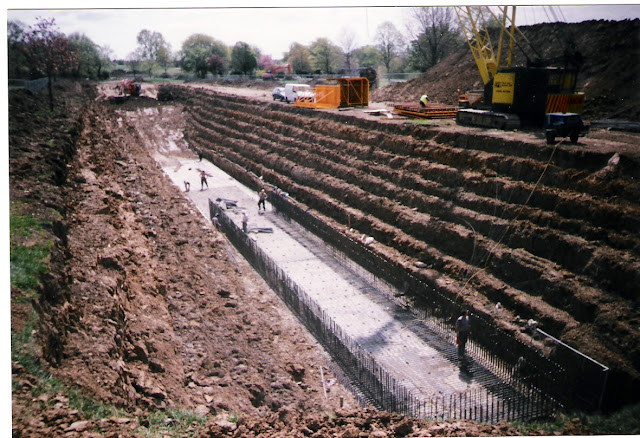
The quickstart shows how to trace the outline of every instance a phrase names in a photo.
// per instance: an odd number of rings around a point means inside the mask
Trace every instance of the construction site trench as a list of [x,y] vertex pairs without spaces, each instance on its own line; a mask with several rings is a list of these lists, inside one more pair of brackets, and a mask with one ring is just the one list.
[[[538,141],[483,132],[425,128],[407,124],[389,123],[327,111],[321,112],[185,87],[171,87],[169,92],[187,115],[185,134],[188,145],[203,152],[204,156],[256,190],[265,183],[285,191],[307,210],[312,210],[334,229],[355,241],[369,235],[376,242],[368,248],[401,266],[430,287],[547,356],[554,357],[556,345],[544,336],[531,336],[526,327],[532,323],[609,367],[607,400],[632,399],[633,395],[619,393],[637,385],[637,348],[631,340],[637,333],[636,285],[639,277],[638,163],[631,157],[585,147],[547,146]],[[407,298],[418,308],[430,299],[415,293]],[[626,314],[625,320],[610,316]]]
[[[459,314],[462,307],[430,297],[440,310],[436,313],[433,307],[423,315],[412,311],[405,301],[393,299],[404,294],[386,281],[409,284],[396,272],[390,272],[383,259],[372,257],[360,242],[353,244],[315,218],[277,188],[263,182],[269,197],[268,208],[256,209],[256,192],[234,180],[219,168],[195,156],[186,157],[178,147],[176,157],[168,153],[159,155],[159,162],[177,187],[184,187],[185,193],[203,215],[225,234],[332,356],[337,364],[333,368],[342,383],[351,388],[362,403],[417,418],[464,419],[493,422],[505,419],[523,420],[551,415],[559,406],[549,390],[561,377],[537,363],[542,361],[521,345],[500,339],[501,359],[495,360],[490,350],[497,350],[496,342],[488,349],[472,341],[465,361],[457,357],[452,325],[442,314]],[[141,117],[154,124],[157,131],[170,130],[158,137],[170,138],[171,124],[163,120],[162,111],[127,112],[127,118],[132,125],[139,126]],[[530,369],[526,377],[513,372],[516,358],[525,356]],[[205,172],[208,181],[198,183],[195,172]],[[487,332],[474,321],[474,328],[481,338]],[[349,255],[372,271],[365,271],[344,252],[350,246]],[[505,350],[511,352],[511,364],[507,365]],[[244,214],[249,218],[245,232],[242,223]],[[422,286],[423,293],[435,293]],[[534,391],[544,395],[531,398]],[[313,235],[305,227],[319,234]]]
[[[332,433],[383,429],[397,436],[416,434],[451,435],[463,429],[473,435],[517,433],[503,424],[492,427],[460,422],[444,425],[356,408],[359,400],[372,401],[370,391],[392,389],[383,408],[411,414],[407,399],[415,406],[425,395],[395,377],[393,366],[371,373],[382,361],[360,352],[332,318],[317,318],[320,301],[308,300],[296,281],[281,276],[282,265],[241,249],[277,233],[241,233],[238,214],[220,210],[222,232],[214,230],[209,216],[217,207],[216,185],[231,186],[222,171],[249,187],[230,194],[247,196],[252,225],[261,228],[278,224],[308,240],[305,247],[328,249],[339,269],[364,275],[375,303],[388,307],[417,336],[430,336],[456,380],[491,387],[493,378],[507,391],[495,391],[498,411],[530,413],[540,403],[509,405],[509,389],[530,394],[546,382],[545,395],[554,395],[552,386],[580,376],[579,387],[592,387],[578,401],[570,394],[552,403],[611,409],[637,400],[640,357],[637,294],[639,244],[640,154],[636,135],[595,129],[577,145],[549,145],[535,132],[506,132],[380,118],[361,111],[310,110],[272,101],[268,90],[229,89],[203,84],[161,86],[157,97],[124,100],[116,106],[97,95],[96,101],[77,103],[78,96],[95,94],[94,84],[58,84],[64,115],[54,120],[65,132],[36,122],[41,96],[19,91],[11,94],[10,165],[12,210],[35,200],[41,208],[31,210],[33,215],[53,214],[54,243],[49,272],[42,280],[42,297],[33,303],[40,319],[34,333],[46,371],[100,400],[126,408],[135,419],[82,420],[63,394],[45,394],[33,399],[34,378],[28,369],[12,361],[14,388],[14,429],[27,436],[56,435],[82,436],[79,423],[117,432],[150,424],[150,410],[184,406],[214,418],[202,436],[270,436],[278,431]],[[470,374],[457,367],[452,324],[462,307],[471,310],[475,326]],[[12,288],[12,332],[28,329],[25,301],[19,288]],[[302,296],[313,339],[281,304]],[[257,189],[269,189],[269,213],[257,216]],[[200,191],[199,169],[211,165],[208,190]],[[358,365],[366,387],[347,391]],[[271,277],[285,284],[276,298],[266,289]],[[532,366],[513,379],[522,362]],[[239,413],[243,419],[231,425],[226,419]],[[502,417],[485,414],[478,419],[494,421]],[[352,367],[326,366],[351,360]],[[371,308],[357,309],[365,320]],[[583,354],[595,360],[576,361]],[[467,387],[461,394],[474,399]],[[316,347],[319,342],[333,358]]]

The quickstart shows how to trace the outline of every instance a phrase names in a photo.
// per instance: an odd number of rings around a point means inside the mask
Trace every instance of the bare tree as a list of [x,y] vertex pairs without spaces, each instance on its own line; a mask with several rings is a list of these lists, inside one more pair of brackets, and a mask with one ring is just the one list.
[[452,7],[420,7],[411,9],[411,21],[407,28],[412,39],[410,46],[410,53],[411,63],[420,70],[425,70],[435,65],[459,45],[460,36],[454,11]]
[[32,71],[38,74],[45,74],[48,79],[49,106],[51,111],[53,111],[54,103],[52,84],[55,76],[71,71],[76,67],[78,62],[76,52],[72,50],[65,35],[58,31],[54,19],[44,19],[39,17],[35,25],[30,27],[30,31],[25,35],[25,49]]
[[339,45],[343,52],[345,70],[349,72],[351,71],[353,67],[352,63],[355,49],[356,49],[356,36],[352,29],[347,28],[343,28],[340,38]]
[[385,21],[377,27],[375,38],[376,46],[382,58],[382,61],[388,73],[390,72],[391,61],[399,55],[404,46],[404,40],[401,34],[390,21]]

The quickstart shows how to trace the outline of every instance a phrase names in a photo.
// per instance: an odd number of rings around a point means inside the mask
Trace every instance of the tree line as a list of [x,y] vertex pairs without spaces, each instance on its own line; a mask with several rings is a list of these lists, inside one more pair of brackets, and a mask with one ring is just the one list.
[[[17,21],[8,21],[8,66],[9,78],[33,78],[45,75],[62,75],[100,80],[107,79],[116,64],[125,64],[133,74],[152,74],[162,68],[165,75],[170,67],[177,67],[202,79],[208,74],[217,75],[233,74],[251,75],[279,64],[288,64],[293,74],[333,74],[353,71],[359,68],[372,68],[390,73],[423,72],[434,66],[464,42],[452,7],[418,7],[409,9],[404,31],[398,30],[394,24],[388,21],[381,24],[376,29],[372,44],[358,46],[353,30],[344,28],[337,43],[321,36],[307,46],[294,41],[281,59],[274,60],[270,55],[262,54],[259,48],[241,40],[230,47],[210,35],[199,33],[190,35],[175,52],[160,32],[143,29],[137,35],[137,47],[123,60],[114,60],[109,46],[99,46],[82,34],[74,33],[67,36],[58,30],[53,19],[39,19],[35,25],[27,26]],[[41,65],[46,58],[49,66]]]

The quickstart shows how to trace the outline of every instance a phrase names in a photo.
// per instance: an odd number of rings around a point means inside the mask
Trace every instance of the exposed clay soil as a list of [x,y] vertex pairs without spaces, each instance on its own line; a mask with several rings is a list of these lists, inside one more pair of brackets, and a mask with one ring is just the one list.
[[[210,159],[240,176],[248,170],[290,193],[297,200],[316,210],[337,228],[354,236],[369,235],[376,239],[375,250],[414,271],[427,282],[472,306],[475,312],[492,318],[504,329],[519,332],[519,325],[533,317],[540,327],[612,367],[617,378],[638,380],[638,321],[636,286],[640,272],[638,258],[638,144],[620,136],[616,141],[587,138],[578,146],[549,147],[533,133],[507,133],[464,129],[453,126],[426,127],[357,118],[334,111],[315,112],[282,104],[256,104],[255,100],[184,88],[171,91],[190,115],[189,143],[207,152]],[[427,268],[415,268],[419,261]],[[494,312],[499,301],[503,309]]]
[[[156,408],[187,407],[212,416],[235,412],[252,417],[285,408],[305,412],[333,412],[342,396],[346,408],[356,407],[352,396],[337,384],[324,399],[318,366],[326,366],[327,359],[316,347],[314,341],[221,236],[195,210],[156,165],[144,140],[112,107],[89,103],[83,110],[68,108],[78,119],[76,142],[72,146],[76,153],[60,156],[60,167],[68,172],[60,185],[41,181],[39,187],[26,171],[34,172],[42,144],[38,139],[56,135],[56,129],[22,119],[20,133],[12,130],[12,201],[36,199],[55,208],[64,216],[54,231],[60,240],[38,307],[41,319],[35,336],[41,346],[42,365],[62,381],[75,383],[88,396],[126,409],[131,417],[122,426],[125,431]],[[20,436],[63,435],[79,417],[64,415],[67,402],[60,393],[42,398],[33,406],[29,396],[32,385],[26,384],[15,394],[14,429]],[[17,117],[28,105],[39,106],[38,97],[20,91],[12,96],[12,114]],[[14,363],[15,380],[27,382],[26,370]],[[82,430],[111,426],[93,423]],[[326,378],[332,378],[330,370],[324,369]],[[17,320],[12,325],[17,331],[21,323]],[[34,185],[43,193],[34,194]]]
[[[205,426],[188,428],[184,436],[333,436],[336,432],[348,436],[396,436],[414,432],[445,436],[453,433],[474,435],[517,434],[516,430],[503,424],[488,426],[469,422],[428,423],[359,408],[352,395],[336,382],[324,397],[319,368],[323,366],[325,379],[335,381],[324,352],[245,262],[168,180],[151,157],[156,151],[151,127],[132,126],[121,107],[94,100],[94,86],[59,82],[54,89],[57,95],[55,116],[46,117],[46,97],[21,90],[11,92],[10,193],[12,203],[40,218],[54,223],[44,231],[55,243],[47,275],[43,277],[40,300],[28,302],[20,289],[12,289],[12,330],[16,333],[24,328],[32,305],[40,316],[34,332],[37,350],[33,352],[43,370],[79,390],[80,396],[120,408],[120,413],[100,419],[85,417],[68,394],[43,385],[38,372],[13,361],[13,437],[64,436],[141,436],[155,412],[171,408],[190,409],[210,419]],[[180,105],[163,106],[148,98],[126,103],[133,112],[159,111],[178,130],[183,123]]]
[[[21,331],[33,305],[40,319],[34,331],[40,367],[68,384],[77,385],[82,395],[122,408],[121,413],[99,420],[85,417],[62,392],[45,389],[33,371],[13,361],[13,436],[138,436],[155,411],[175,407],[192,409],[208,417],[208,424],[188,430],[189,436],[447,436],[514,435],[519,432],[507,425],[425,422],[358,407],[353,397],[337,382],[324,398],[318,366],[324,366],[325,378],[333,378],[326,355],[254,272],[166,178],[151,156],[165,153],[152,127],[159,120],[176,134],[177,153],[194,155],[185,144],[203,149],[206,157],[240,176],[250,170],[283,189],[344,233],[373,235],[373,248],[510,330],[530,342],[522,326],[529,317],[538,320],[540,326],[610,366],[616,395],[636,402],[640,360],[637,286],[640,274],[639,205],[640,150],[637,135],[595,130],[577,146],[548,147],[536,132],[510,133],[463,128],[442,121],[424,126],[372,116],[362,111],[313,111],[271,101],[269,82],[258,88],[233,89],[216,83],[167,88],[174,99],[162,103],[145,96],[114,105],[97,93],[94,83],[56,84],[57,102],[54,115],[46,116],[46,96],[19,90],[10,92],[10,197],[20,208],[54,224],[44,232],[55,242],[48,273],[42,280],[41,298],[30,302],[19,289],[12,289],[12,332]],[[589,434],[579,423],[566,421],[564,434]]]

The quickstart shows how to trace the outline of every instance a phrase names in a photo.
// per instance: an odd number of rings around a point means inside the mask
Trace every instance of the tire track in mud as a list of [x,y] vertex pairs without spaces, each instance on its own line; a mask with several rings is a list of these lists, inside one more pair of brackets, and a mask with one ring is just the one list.
[[[625,352],[621,345],[638,334],[635,285],[640,281],[639,242],[634,232],[639,228],[639,207],[627,201],[638,188],[630,186],[614,202],[605,197],[609,189],[598,186],[585,168],[563,167],[555,162],[547,166],[548,156],[537,151],[531,158],[522,153],[530,146],[520,147],[517,156],[506,155],[510,152],[480,138],[480,150],[474,150],[469,138],[462,147],[438,144],[424,135],[398,127],[404,135],[392,135],[389,127],[365,130],[351,125],[350,119],[276,104],[257,107],[253,102],[207,93],[181,90],[177,95],[187,103],[193,125],[189,140],[259,175],[340,224],[349,223],[360,232],[371,235],[406,262],[417,259],[428,264],[432,284],[443,272],[454,296],[462,291],[467,300],[477,299],[476,311],[485,313],[498,300],[513,314],[536,318],[547,328],[560,332],[575,343],[591,342],[593,351],[609,349],[608,360],[630,370],[630,361],[639,351]],[[572,158],[562,151],[561,163],[570,163]],[[611,315],[628,314],[632,321],[624,321]],[[356,125],[371,126],[359,120]]]

